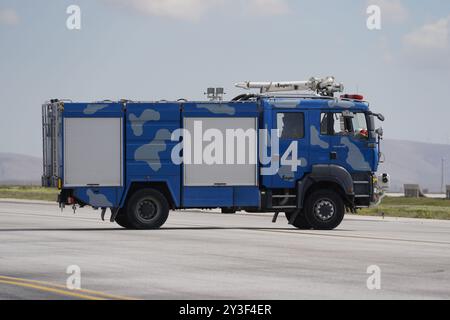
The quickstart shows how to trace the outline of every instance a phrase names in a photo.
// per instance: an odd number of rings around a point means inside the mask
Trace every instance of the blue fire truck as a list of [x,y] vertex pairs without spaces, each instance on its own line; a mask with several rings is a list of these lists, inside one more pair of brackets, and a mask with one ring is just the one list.
[[372,112],[362,96],[356,95],[334,96],[344,88],[330,77],[296,82],[244,82],[236,85],[245,89],[260,89],[259,93],[243,94],[229,101],[222,101],[222,90],[208,90],[208,101],[198,102],[183,100],[168,102],[103,101],[92,103],[77,103],[54,99],[43,105],[44,172],[42,180],[43,186],[60,188],[58,200],[61,207],[69,205],[74,208],[88,206],[101,210],[103,219],[107,210],[111,211],[111,221],[130,229],[157,229],[165,223],[171,210],[195,208],[208,209],[220,208],[225,214],[240,211],[274,213],[274,220],[284,212],[290,224],[300,229],[331,230],[340,225],[346,212],[353,212],[379,203],[389,182],[389,175],[376,175],[381,156],[380,145],[382,130],[375,127],[376,118],[384,122],[384,116]]

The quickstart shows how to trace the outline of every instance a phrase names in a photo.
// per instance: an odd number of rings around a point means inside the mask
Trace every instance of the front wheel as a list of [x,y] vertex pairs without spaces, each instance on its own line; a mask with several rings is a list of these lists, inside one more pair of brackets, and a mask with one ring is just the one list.
[[159,229],[167,220],[169,212],[169,205],[164,195],[153,189],[145,189],[135,192],[128,202],[126,215],[127,217],[127,222],[130,228],[143,230],[148,229]]
[[341,223],[345,214],[345,205],[341,196],[333,190],[318,190],[309,195],[305,204],[305,218],[312,228],[318,230],[332,230],[338,227]]
[[301,230],[307,230],[312,228],[308,221],[307,221],[303,210],[300,210],[296,211],[291,211],[285,212],[285,215],[289,223],[293,214],[297,214],[297,216],[293,224],[294,227]]

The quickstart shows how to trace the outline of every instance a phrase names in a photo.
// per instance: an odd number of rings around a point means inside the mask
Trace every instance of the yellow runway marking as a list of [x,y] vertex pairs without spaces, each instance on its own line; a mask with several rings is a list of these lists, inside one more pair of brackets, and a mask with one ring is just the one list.
[[53,293],[66,296],[89,300],[106,300],[110,299],[119,300],[136,300],[133,298],[113,295],[88,289],[72,290],[67,289],[66,287],[61,285],[43,281],[31,280],[19,278],[4,276],[0,276],[0,283],[35,289],[41,291]]

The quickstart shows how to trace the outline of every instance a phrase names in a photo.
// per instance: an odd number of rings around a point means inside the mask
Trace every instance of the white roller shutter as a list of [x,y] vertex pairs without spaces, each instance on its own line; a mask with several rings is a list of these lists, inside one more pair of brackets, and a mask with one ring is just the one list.
[[68,187],[96,185],[105,187],[122,186],[122,118],[64,118],[64,185]]
[[[190,132],[192,141],[191,150],[192,159],[191,164],[184,164],[184,186],[255,186],[258,184],[257,175],[257,166],[256,162],[258,158],[257,151],[257,118],[184,118],[184,128]],[[224,138],[226,137],[226,129],[234,130],[239,129],[246,131],[250,129],[255,131],[256,137],[254,145],[246,144],[246,159],[250,159],[252,155],[256,160],[253,164],[246,162],[246,164],[226,164],[226,160],[223,164],[194,164],[194,123],[201,121],[203,132],[209,129],[215,129],[219,130]],[[231,142],[225,140],[223,153],[226,158],[226,144]],[[234,154],[237,155],[238,144],[234,143]],[[208,142],[203,142],[203,150],[210,143]],[[196,139],[195,143],[198,143],[198,136]],[[185,143],[184,148],[187,147]]]

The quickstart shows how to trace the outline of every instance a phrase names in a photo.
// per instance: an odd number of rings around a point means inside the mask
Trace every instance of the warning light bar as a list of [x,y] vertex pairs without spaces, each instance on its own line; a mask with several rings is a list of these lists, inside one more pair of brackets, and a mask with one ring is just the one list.
[[343,94],[345,95],[341,95],[341,99],[346,99],[362,101],[364,100],[364,96],[357,94]]

